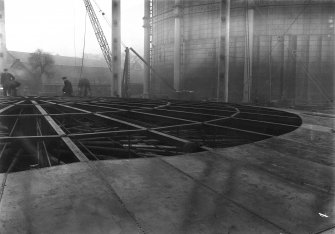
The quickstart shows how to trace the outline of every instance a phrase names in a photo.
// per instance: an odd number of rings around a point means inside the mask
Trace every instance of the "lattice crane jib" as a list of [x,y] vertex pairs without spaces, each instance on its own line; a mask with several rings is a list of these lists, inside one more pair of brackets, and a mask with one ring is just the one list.
[[112,73],[112,54],[109,46],[105,36],[98,19],[96,15],[90,0],[83,0],[93,28],[97,39],[105,59],[109,69]]

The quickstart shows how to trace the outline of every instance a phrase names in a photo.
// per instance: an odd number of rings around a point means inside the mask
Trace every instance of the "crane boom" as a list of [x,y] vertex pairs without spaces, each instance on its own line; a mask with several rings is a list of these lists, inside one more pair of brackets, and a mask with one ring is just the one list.
[[93,28],[97,39],[105,59],[109,69],[112,73],[112,54],[105,36],[98,19],[93,8],[91,3],[90,0],[83,0],[86,8],[87,14],[88,14]]

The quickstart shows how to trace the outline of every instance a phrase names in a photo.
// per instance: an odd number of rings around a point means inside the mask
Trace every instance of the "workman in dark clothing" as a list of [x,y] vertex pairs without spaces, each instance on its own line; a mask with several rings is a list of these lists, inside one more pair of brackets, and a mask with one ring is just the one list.
[[82,97],[86,97],[91,95],[91,91],[90,84],[89,80],[86,78],[81,78],[78,83],[79,93],[80,96]]
[[9,82],[9,87],[8,91],[10,95],[15,97],[16,95],[17,97],[17,88],[21,85],[20,82],[16,81],[14,75]]
[[5,68],[3,73],[1,73],[1,84],[3,88],[3,96],[9,96],[11,92],[10,87],[10,82],[13,78],[15,81],[15,77],[10,73],[9,73],[7,69],[6,70]]
[[72,83],[66,78],[68,77],[64,77],[62,78],[64,82],[64,86],[62,92],[63,90],[63,96],[68,96],[68,97],[72,96],[73,91],[72,87]]

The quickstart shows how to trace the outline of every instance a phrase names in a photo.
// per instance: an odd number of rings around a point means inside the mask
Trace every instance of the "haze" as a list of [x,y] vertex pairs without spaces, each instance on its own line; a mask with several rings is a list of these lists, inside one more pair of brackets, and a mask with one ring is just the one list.
[[[60,55],[81,57],[83,48],[86,10],[82,0],[5,0],[6,34],[7,49],[10,50],[26,52],[33,52],[38,48],[51,53]],[[128,46],[132,46],[142,53],[143,41],[143,0],[121,0],[121,9],[122,41]],[[111,0],[91,0],[93,6],[99,19],[101,25],[109,42],[111,41],[111,32],[110,27],[106,20],[111,21]],[[96,54],[101,54],[100,48],[96,39],[88,15],[87,22],[86,45],[85,53]],[[101,15],[100,8],[105,14],[105,18]]]

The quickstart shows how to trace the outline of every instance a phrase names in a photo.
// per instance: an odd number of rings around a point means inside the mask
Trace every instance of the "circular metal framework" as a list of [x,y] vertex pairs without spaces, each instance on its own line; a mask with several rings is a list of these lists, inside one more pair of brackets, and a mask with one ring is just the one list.
[[292,131],[301,125],[301,118],[294,114],[272,109],[253,106],[228,103],[204,102],[193,102],[162,100],[99,98],[83,99],[75,98],[14,98],[12,99],[2,99],[0,107],[0,158],[1,172],[17,171],[51,166],[81,161],[95,160],[169,156],[177,155],[250,143],[286,133]]

